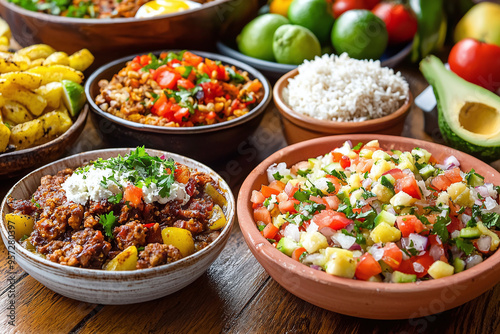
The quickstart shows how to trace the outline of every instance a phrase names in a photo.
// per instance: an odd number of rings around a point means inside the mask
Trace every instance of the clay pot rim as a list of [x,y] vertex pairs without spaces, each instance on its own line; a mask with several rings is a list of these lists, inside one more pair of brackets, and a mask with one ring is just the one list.
[[[485,274],[500,265],[500,249],[496,250],[494,254],[479,264],[462,272],[447,277],[414,283],[398,284],[379,282],[371,282],[339,277],[318,270],[312,269],[290,258],[272,246],[260,233],[256,227],[250,205],[250,198],[253,184],[258,177],[266,173],[267,167],[273,163],[283,161],[283,157],[298,149],[310,146],[320,146],[335,140],[348,140],[366,142],[373,139],[374,134],[356,134],[352,135],[341,135],[317,138],[288,146],[274,153],[256,167],[245,180],[240,189],[237,200],[237,213],[241,230],[250,249],[254,252],[259,252],[268,261],[281,268],[285,274],[287,270],[309,281],[314,281],[331,287],[349,290],[364,291],[368,292],[374,290],[392,294],[418,293],[422,289],[439,291],[446,287],[471,281],[474,277]],[[432,151],[448,150],[460,160],[465,159],[472,160],[474,164],[489,172],[493,175],[499,176],[498,171],[478,159],[461,152],[442,145],[411,138],[376,134],[376,139],[399,143],[410,143],[416,147],[431,147]],[[263,261],[256,256],[258,262]],[[300,157],[304,159],[308,157]]]
[[230,2],[235,0],[218,0],[203,4],[199,7],[190,9],[176,13],[165,14],[148,18],[105,18],[101,19],[97,18],[74,18],[49,14],[40,12],[36,12],[28,10],[9,2],[6,0],[0,0],[0,4],[8,9],[21,15],[30,17],[42,21],[65,24],[77,24],[81,26],[98,25],[124,24],[137,23],[139,24],[146,21],[161,21],[165,19],[178,16],[189,15],[196,12],[215,7],[225,2]]
[[[166,151],[146,148],[146,152],[160,156],[161,155],[167,155],[184,164],[191,168],[202,169],[220,183],[221,187],[226,190],[225,197],[228,203],[228,208],[227,223],[216,240],[215,240],[206,247],[186,257],[174,262],[156,267],[130,271],[109,271],[96,269],[82,268],[63,265],[47,260],[35,255],[23,247],[16,241],[14,245],[16,254],[21,257],[25,258],[31,268],[34,265],[43,266],[46,270],[56,272],[58,276],[62,274],[83,279],[112,281],[119,280],[141,280],[168,274],[175,271],[180,271],[201,260],[207,257],[221,245],[225,245],[231,233],[236,214],[235,209],[236,203],[230,187],[219,174],[209,167],[202,163],[188,157]],[[6,226],[5,215],[8,212],[7,199],[13,192],[16,189],[45,169],[56,166],[60,170],[68,166],[67,162],[77,157],[84,159],[94,160],[102,155],[102,153],[124,154],[136,148],[109,148],[80,153],[61,159],[45,165],[31,172],[17,182],[8,192],[1,203],[0,210],[0,234],[5,243],[9,238],[9,232]]]
[[111,114],[102,110],[94,101],[95,97],[92,93],[91,87],[100,75],[111,68],[121,64],[125,67],[125,64],[136,56],[150,53],[158,55],[162,52],[178,52],[182,50],[170,49],[165,50],[147,51],[136,54],[123,57],[105,64],[94,71],[87,81],[84,88],[87,99],[93,112],[118,125],[139,131],[172,135],[184,135],[195,134],[218,131],[241,125],[249,121],[263,113],[272,99],[272,91],[270,83],[261,72],[246,64],[232,58],[209,52],[193,50],[189,51],[208,59],[219,60],[226,64],[235,66],[238,69],[246,71],[251,76],[259,80],[262,84],[264,91],[264,95],[261,101],[246,114],[231,120],[213,124],[193,127],[168,127],[145,124],[124,119]]
[[289,80],[299,74],[298,69],[294,69],[281,77],[276,83],[273,89],[274,102],[281,115],[297,126],[317,132],[321,132],[329,134],[365,132],[371,132],[386,128],[399,122],[404,119],[409,112],[413,101],[413,95],[409,89],[408,96],[404,104],[397,110],[391,114],[379,118],[358,122],[341,122],[326,120],[320,120],[297,112],[290,107],[285,101],[283,97],[283,92],[284,88],[288,87]]

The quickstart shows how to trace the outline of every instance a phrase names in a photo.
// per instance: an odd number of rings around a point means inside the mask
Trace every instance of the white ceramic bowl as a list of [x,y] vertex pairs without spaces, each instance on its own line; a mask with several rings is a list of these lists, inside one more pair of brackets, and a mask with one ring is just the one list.
[[217,239],[207,247],[187,257],[175,262],[157,267],[132,271],[119,271],[115,272],[72,267],[58,264],[42,258],[25,249],[9,235],[7,224],[4,217],[10,210],[7,205],[7,198],[11,196],[17,199],[25,199],[30,197],[40,184],[41,177],[45,175],[53,175],[65,167],[75,168],[99,157],[106,158],[127,154],[132,149],[107,149],[82,153],[51,163],[32,172],[15,184],[2,202],[0,213],[2,220],[0,226],[0,231],[4,244],[14,256],[17,263],[35,279],[50,289],[64,296],[84,302],[104,304],[129,304],[143,302],[159,298],[175,292],[190,284],[203,274],[208,267],[214,262],[224,247],[230,235],[235,215],[235,202],[231,190],[225,181],[210,168],[194,160],[179,155],[161,151],[147,149],[148,153],[152,155],[172,157],[176,161],[195,169],[209,174],[218,182],[221,189],[225,192],[228,203],[226,209],[226,217],[228,222]]

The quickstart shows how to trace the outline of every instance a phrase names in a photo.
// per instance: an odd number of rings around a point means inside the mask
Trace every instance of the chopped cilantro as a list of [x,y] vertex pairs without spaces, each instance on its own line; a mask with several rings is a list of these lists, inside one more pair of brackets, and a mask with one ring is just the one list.
[[481,217],[482,221],[482,222],[487,228],[491,228],[495,227],[498,229],[500,229],[500,215],[497,213],[492,212],[490,213],[482,213]]
[[278,181],[279,181],[284,178],[279,172],[278,170],[277,172],[273,174],[274,179]]
[[464,212],[466,207],[462,207],[456,212],[459,214],[465,213]]
[[29,236],[25,234],[24,234],[19,241],[19,242],[23,242],[25,240],[29,238]]
[[342,171],[332,170],[329,174],[336,177],[341,181],[344,183],[347,183],[347,178],[346,174]]
[[193,69],[193,66],[185,66],[185,69],[182,75],[183,78],[188,78],[191,73]]
[[304,177],[308,175],[311,171],[311,169],[308,169],[304,170],[297,170],[297,174],[300,176]]
[[436,220],[436,222],[433,226],[433,232],[439,236],[443,243],[447,242],[449,238],[449,233],[446,226],[451,222],[451,221],[450,217],[446,217],[438,216]]
[[241,83],[245,82],[245,78],[236,72],[233,68],[228,66],[227,68],[226,66],[226,70],[231,80],[236,82],[237,83]]
[[122,198],[123,194],[122,193],[118,193],[115,195],[111,196],[108,198],[108,202],[112,203],[113,204],[118,204]]
[[108,213],[109,214],[99,216],[99,223],[103,226],[104,230],[106,236],[112,239],[113,239],[113,231],[115,223],[117,219],[114,215],[114,211],[112,211]]
[[360,141],[357,145],[352,148],[353,151],[356,151],[361,149],[363,145],[362,141],[361,143]]
[[471,255],[475,248],[474,246],[470,241],[462,239],[463,238],[456,238],[455,241],[456,246],[461,250],[467,255]]
[[301,190],[297,190],[293,196],[293,197],[299,201],[302,202],[309,200],[310,193],[306,191]]
[[139,246],[141,247],[137,247],[137,249],[139,252],[144,250],[146,248],[143,246]]
[[329,193],[334,193],[336,189],[333,183],[329,181],[326,182],[328,188],[327,191]]

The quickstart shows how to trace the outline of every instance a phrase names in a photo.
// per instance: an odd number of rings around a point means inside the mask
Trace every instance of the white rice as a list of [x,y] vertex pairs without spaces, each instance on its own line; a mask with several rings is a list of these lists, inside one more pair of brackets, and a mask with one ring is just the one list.
[[285,100],[293,110],[308,116],[323,120],[344,121],[352,121],[357,122],[377,118],[391,114],[401,107],[407,99],[409,90],[408,84],[399,71],[395,75],[393,69],[380,66],[380,61],[351,59],[345,53],[339,56],[331,55],[324,55],[311,61],[306,61],[298,67],[299,74],[295,78],[289,79],[288,89],[283,92]]

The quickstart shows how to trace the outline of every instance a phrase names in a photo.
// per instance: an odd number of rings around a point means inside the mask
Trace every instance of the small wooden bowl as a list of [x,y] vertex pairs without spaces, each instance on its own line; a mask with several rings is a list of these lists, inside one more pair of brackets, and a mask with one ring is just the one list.
[[225,195],[227,201],[226,214],[227,224],[216,240],[198,252],[172,263],[156,267],[131,271],[109,271],[71,267],[52,262],[35,255],[21,246],[18,242],[13,240],[4,215],[10,211],[6,201],[9,196],[19,199],[29,199],[40,184],[41,177],[45,175],[53,175],[65,168],[76,168],[99,158],[105,159],[119,155],[125,156],[131,149],[120,148],[91,151],[74,155],[49,164],[30,173],[14,185],[7,194],[0,207],[0,233],[5,245],[9,245],[9,251],[15,253],[15,259],[18,264],[35,279],[50,289],[62,295],[81,301],[92,303],[120,305],[143,302],[163,297],[179,290],[196,280],[216,259],[224,247],[230,235],[234,220],[235,212],[235,201],[232,193],[226,182],[210,168],[194,160],[178,155],[162,151],[146,149],[150,155],[171,157],[176,161],[196,170],[207,173],[218,182]]
[[253,254],[268,273],[282,286],[296,296],[310,303],[325,309],[351,316],[374,319],[405,319],[423,317],[459,306],[477,297],[500,282],[500,250],[478,265],[454,275],[438,279],[419,282],[398,284],[362,281],[334,276],[299,263],[278,250],[262,236],[256,226],[250,199],[253,190],[259,190],[262,184],[268,184],[266,171],[270,164],[284,162],[289,166],[309,158],[325,154],[349,140],[355,143],[378,139],[381,146],[386,149],[410,150],[416,146],[430,151],[436,159],[441,162],[448,156],[453,155],[460,161],[462,170],[475,169],[477,173],[485,177],[485,181],[500,185],[500,174],[495,169],[483,162],[464,153],[448,147],[425,141],[395,136],[364,134],[355,134],[319,138],[292,145],[278,151],[265,160],[254,169],[245,180],[239,192],[237,203],[238,221],[245,240]]
[[207,3],[199,7],[181,12],[154,17],[141,19],[130,18],[88,19],[65,17],[30,11],[5,0],[0,0],[0,16],[7,21],[11,28],[14,38],[21,46],[25,46],[41,43],[49,44],[57,50],[72,53],[86,47],[96,56],[92,69],[111,60],[142,51],[168,48],[193,49],[213,49],[216,41],[220,33],[226,32],[233,35],[255,16],[259,7],[259,0],[218,0]]
[[283,94],[283,89],[287,87],[290,79],[294,77],[298,74],[298,69],[294,69],[283,76],[277,81],[273,89],[274,102],[280,113],[285,137],[289,145],[306,140],[330,135],[354,133],[372,133],[377,134],[400,135],[403,129],[405,120],[413,101],[413,97],[410,91],[406,103],[393,113],[383,117],[360,122],[340,122],[325,120],[321,120],[301,114],[293,110],[285,101]]
[[26,172],[30,169],[38,167],[53,161],[59,158],[68,152],[83,130],[89,110],[88,104],[86,104],[71,127],[63,134],[49,142],[38,146],[21,150],[0,154],[0,177],[13,177]]

